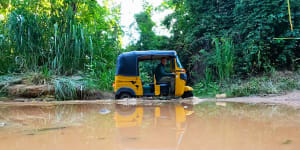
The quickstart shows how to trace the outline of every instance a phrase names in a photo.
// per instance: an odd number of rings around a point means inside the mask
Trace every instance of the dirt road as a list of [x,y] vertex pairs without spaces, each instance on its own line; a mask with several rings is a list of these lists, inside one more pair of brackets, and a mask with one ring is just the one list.
[[250,103],[258,103],[275,104],[282,104],[295,107],[300,107],[300,91],[294,91],[283,95],[271,96],[260,96],[242,97],[233,98],[219,99],[213,99],[216,101],[235,102]]

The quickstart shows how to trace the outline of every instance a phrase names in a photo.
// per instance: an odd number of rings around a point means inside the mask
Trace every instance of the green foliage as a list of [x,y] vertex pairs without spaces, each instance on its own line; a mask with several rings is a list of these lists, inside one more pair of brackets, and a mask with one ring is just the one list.
[[[300,5],[300,0],[291,1],[292,18],[293,24],[298,27],[292,32],[289,27],[287,8],[286,1],[274,0],[265,0],[261,1],[257,0],[236,1],[224,0],[165,0],[161,7],[174,10],[174,13],[167,16],[163,22],[164,25],[171,30],[172,36],[170,39],[169,49],[176,49],[187,71],[196,83],[194,87],[197,95],[212,95],[218,92],[227,92],[234,96],[239,96],[263,93],[277,93],[283,90],[282,86],[277,87],[273,84],[280,84],[288,90],[293,87],[296,88],[295,82],[285,82],[266,81],[262,79],[250,78],[249,82],[245,83],[241,85],[237,83],[232,86],[227,85],[232,83],[231,81],[237,77],[242,78],[247,78],[252,75],[273,72],[278,69],[296,70],[299,66],[299,59],[300,40],[274,40],[275,37],[298,37],[300,34],[300,15],[299,11]],[[231,90],[224,90],[225,86]],[[208,79],[207,74],[211,75]]]
[[[204,60],[206,63],[207,68],[206,68],[205,72],[204,77],[200,82],[195,85],[195,89],[196,95],[201,96],[214,96],[220,92],[219,86],[216,81],[216,80],[221,82],[226,81],[228,82],[231,78],[234,70],[234,48],[232,44],[231,40],[223,39],[223,37],[220,41],[218,38],[214,38],[213,40],[215,44],[215,52],[208,53],[203,50],[201,50],[201,54],[205,56]],[[213,69],[208,69],[211,68]],[[214,77],[215,74],[215,79]]]
[[194,85],[194,92],[192,92],[196,95],[194,96],[203,97],[215,97],[215,95],[219,93],[220,89],[219,91],[219,85],[215,82],[206,83],[205,81],[200,81],[200,82]]
[[106,72],[102,72],[100,75],[100,77],[98,81],[100,89],[108,91],[112,91],[113,90],[112,87],[113,89],[112,85],[115,77],[115,72],[113,70],[109,70]]
[[[113,63],[115,63],[112,61],[107,63],[110,63],[111,68],[107,66],[104,65],[106,64],[102,64],[102,68],[100,64],[100,66],[96,67],[97,66],[94,62],[96,61],[92,62],[92,65],[86,65],[87,68],[89,73],[85,75],[87,83],[88,88],[99,89],[106,91],[112,91],[113,89],[112,85],[115,77],[115,68]],[[98,71],[100,70],[107,70],[105,71]]]
[[130,45],[125,49],[129,50],[164,50],[168,49],[169,41],[168,43],[168,38],[165,36],[161,36],[155,35],[154,31],[152,30],[155,25],[151,18],[152,8],[152,6],[146,3],[144,5],[144,12],[143,12],[136,14],[135,13],[135,18],[138,28],[138,29],[140,32],[140,37],[138,41],[137,42]]
[[[151,60],[149,61],[143,61],[139,62],[139,71],[141,79],[144,83],[145,84],[153,83],[154,82],[153,80],[155,69],[160,62],[160,60]],[[168,73],[168,70],[166,69],[171,68],[167,66],[169,63],[169,61],[168,61],[165,68]]]
[[219,90],[219,86],[215,81],[214,83],[212,77],[212,73],[211,69],[206,68],[205,73],[205,78],[198,83],[194,85],[194,93],[196,96],[205,97],[213,97],[217,94],[219,93],[220,89]]
[[214,41],[216,49],[216,51],[215,58],[213,58],[213,62],[209,64],[210,66],[215,67],[216,67],[218,78],[218,79],[222,81],[224,80],[228,80],[231,76],[233,74],[234,60],[234,51],[233,53],[234,48],[231,41],[230,40],[222,39],[221,38],[222,44],[220,44],[219,39],[215,38]]
[[[166,17],[163,23],[172,33],[171,38],[155,35],[153,28],[156,24],[151,18],[154,8],[146,2],[144,6],[144,11],[134,16],[140,33],[140,39],[127,47],[127,50],[176,49],[189,75],[191,81],[200,82],[195,86],[199,95],[216,93],[222,89],[222,84],[229,82],[230,78],[237,77],[246,78],[252,75],[273,72],[278,69],[297,70],[300,65],[300,40],[274,40],[275,37],[300,37],[300,0],[291,1],[292,20],[294,27],[294,31],[290,31],[286,1],[278,0],[234,0],[165,0],[159,8],[171,9],[175,11]],[[45,79],[49,81],[52,75],[72,75],[78,73],[87,74],[90,86],[110,91],[114,77],[115,61],[121,50],[120,37],[122,33],[119,26],[120,14],[120,5],[110,9],[107,5],[110,0],[103,0],[103,7],[93,0],[24,0],[20,1],[0,1],[0,74],[31,72],[42,72],[34,77],[34,83],[39,84]],[[275,93],[285,88],[298,87],[298,82],[287,80],[273,83],[286,83],[274,88],[270,82],[253,79],[242,87],[232,88],[234,95],[247,95],[258,92],[255,86],[264,83],[269,83],[261,86],[263,93]],[[151,81],[151,72],[140,74],[147,81]],[[150,65],[146,66],[142,70],[149,70]],[[61,96],[62,98],[73,96]]]
[[[0,63],[3,64],[0,68],[0,74],[12,72],[23,72],[30,71],[47,73],[62,75],[70,75],[80,71],[89,72],[88,65],[92,65],[97,74],[114,69],[114,62],[120,50],[120,37],[121,33],[119,25],[119,7],[109,8],[106,6],[100,6],[97,1],[87,0],[83,1],[75,0],[26,0],[22,1],[10,1],[11,8],[5,8],[5,12],[1,12],[5,17],[4,21],[0,23]],[[7,6],[1,4],[1,8]]]
[[[300,0],[291,1],[292,19],[295,28],[294,32],[290,31],[288,19],[287,6],[286,1],[276,0],[249,0],[243,1],[221,0],[213,0],[209,1],[203,0],[165,0],[162,7],[172,9],[175,11],[164,19],[163,24],[170,29],[173,34],[170,40],[169,49],[176,49],[181,57],[185,68],[190,73],[195,72],[203,75],[204,72],[195,69],[208,67],[213,69],[213,76],[218,79],[224,79],[233,74],[243,77],[263,72],[268,72],[273,69],[289,69],[293,70],[298,68],[300,62],[297,60],[300,56],[298,52],[300,48],[300,40],[274,40],[273,37],[299,37],[300,33]],[[215,68],[211,66],[212,62],[216,62]],[[226,38],[229,41],[221,41]],[[192,57],[201,59],[189,59]],[[221,39],[217,43],[216,39]],[[230,57],[225,56],[230,53]],[[205,61],[201,60],[205,57]]]

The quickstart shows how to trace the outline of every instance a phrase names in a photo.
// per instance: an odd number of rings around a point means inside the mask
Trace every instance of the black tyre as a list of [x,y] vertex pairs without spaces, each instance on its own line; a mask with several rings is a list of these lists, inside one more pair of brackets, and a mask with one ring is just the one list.
[[132,98],[131,94],[127,93],[121,93],[118,97],[118,99],[131,98]]
[[192,91],[186,91],[188,92],[184,92],[184,95],[183,93],[182,98],[194,97],[193,96],[193,95]]

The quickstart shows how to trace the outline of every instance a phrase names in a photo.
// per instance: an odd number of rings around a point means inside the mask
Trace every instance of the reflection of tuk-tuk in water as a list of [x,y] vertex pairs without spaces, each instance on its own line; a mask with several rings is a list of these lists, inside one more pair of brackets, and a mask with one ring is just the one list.
[[[185,69],[184,70],[182,66],[177,55],[176,51],[134,51],[130,52],[126,52],[120,55],[117,60],[116,74],[115,79],[114,86],[115,98],[117,99],[134,97],[149,96],[180,96],[184,98],[193,96],[192,92],[193,88],[186,86],[187,77]],[[174,80],[174,85],[168,82],[157,81],[156,78],[157,75],[154,68],[151,68],[152,74],[153,82],[149,83],[150,84],[145,85],[140,76],[139,63],[145,61],[162,60],[160,59],[165,59],[169,61],[170,65],[169,69],[171,74],[174,75],[172,80]],[[171,86],[174,86],[171,91]]]
[[192,105],[187,106],[175,105],[171,105],[151,107],[133,106],[129,106],[117,105],[116,110],[114,116],[115,124],[118,129],[118,135],[117,142],[121,149],[153,149],[151,148],[160,149],[177,149],[181,142],[187,129],[187,116],[193,115]]

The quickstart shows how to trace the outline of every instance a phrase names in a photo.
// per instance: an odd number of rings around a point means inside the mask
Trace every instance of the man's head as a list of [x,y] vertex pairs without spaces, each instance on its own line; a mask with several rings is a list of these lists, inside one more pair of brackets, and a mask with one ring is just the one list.
[[165,65],[167,61],[168,60],[164,57],[162,57],[161,60],[161,64]]

